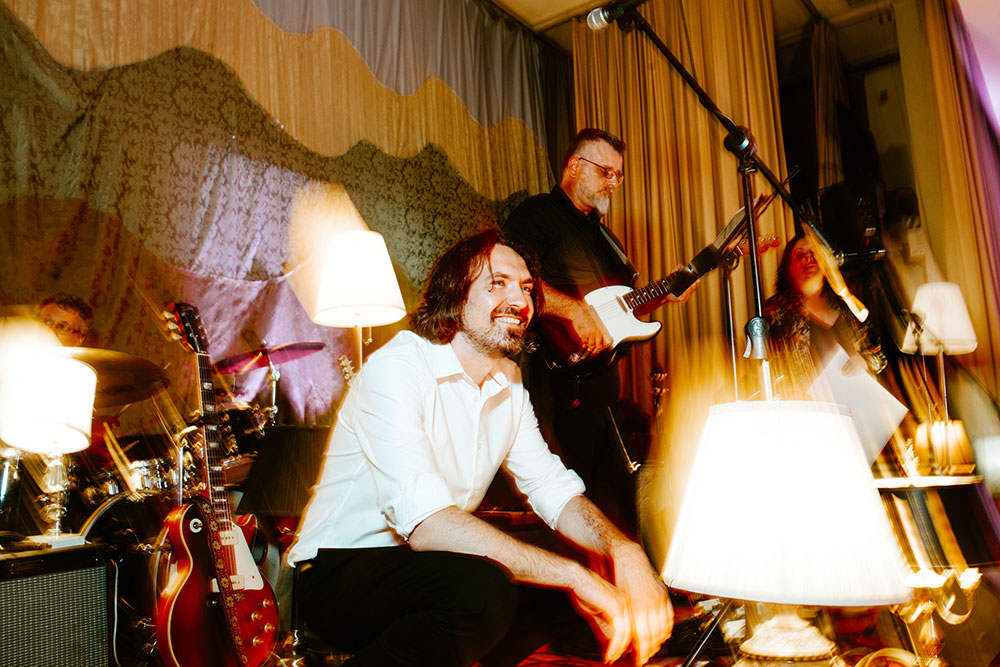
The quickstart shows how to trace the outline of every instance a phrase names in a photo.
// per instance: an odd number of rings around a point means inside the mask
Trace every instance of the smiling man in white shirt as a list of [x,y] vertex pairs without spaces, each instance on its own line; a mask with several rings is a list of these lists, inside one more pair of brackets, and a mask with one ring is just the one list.
[[[308,627],[340,650],[354,654],[346,665],[516,665],[527,648],[508,632],[530,598],[568,600],[605,643],[607,660],[613,661],[631,648],[637,665],[645,663],[671,633],[673,614],[667,593],[640,546],[624,537],[583,494],[583,483],[550,452],[542,438],[516,364],[507,357],[519,353],[536,307],[535,273],[496,229],[460,241],[440,258],[430,273],[421,305],[411,319],[413,332],[401,332],[367,361],[341,407],[321,475],[287,559],[299,568],[298,603]],[[473,515],[499,468],[505,469],[538,517],[577,546],[607,558],[612,583],[572,560],[517,540]]]

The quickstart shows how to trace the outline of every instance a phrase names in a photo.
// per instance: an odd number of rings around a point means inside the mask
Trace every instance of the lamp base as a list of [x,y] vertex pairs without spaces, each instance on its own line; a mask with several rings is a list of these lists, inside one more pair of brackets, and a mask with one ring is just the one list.
[[47,534],[28,536],[24,539],[29,542],[41,545],[47,545],[52,549],[84,545],[86,541],[83,535],[74,533],[61,533],[57,534]]
[[785,662],[829,664],[836,654],[836,645],[820,633],[816,627],[799,616],[794,611],[788,610],[777,614],[753,627],[751,636],[740,645],[740,653],[753,664],[777,662]]

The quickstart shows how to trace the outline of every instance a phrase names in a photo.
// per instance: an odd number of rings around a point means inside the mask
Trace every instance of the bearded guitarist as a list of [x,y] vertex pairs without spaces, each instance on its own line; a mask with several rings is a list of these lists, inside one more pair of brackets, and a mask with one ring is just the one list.
[[[624,179],[623,164],[624,141],[602,130],[590,128],[580,131],[571,142],[564,160],[560,183],[549,192],[529,198],[514,210],[503,226],[506,234],[534,251],[539,261],[545,305],[538,327],[544,354],[531,354],[526,379],[539,420],[550,444],[560,451],[566,463],[584,479],[590,498],[627,534],[636,535],[634,481],[623,464],[621,446],[610,411],[621,391],[617,369],[611,364],[587,364],[597,356],[608,354],[615,340],[583,298],[595,290],[609,286],[633,286],[637,273],[613,235],[600,221],[609,209],[610,199]],[[659,324],[637,322],[651,328],[637,338],[650,338],[659,328]],[[676,296],[664,295],[666,301],[686,301],[693,287]],[[575,372],[567,364],[587,371]],[[560,364],[564,370],[551,369]]]

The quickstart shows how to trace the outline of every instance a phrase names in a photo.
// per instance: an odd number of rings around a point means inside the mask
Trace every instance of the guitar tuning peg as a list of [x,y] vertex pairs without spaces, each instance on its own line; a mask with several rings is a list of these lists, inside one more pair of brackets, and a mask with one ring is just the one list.
[[182,340],[182,336],[178,333],[177,332],[173,332],[169,335],[172,340],[176,340],[178,341]]
[[163,319],[168,320],[172,320],[174,319],[174,315],[171,311],[167,310],[163,310],[160,315]]

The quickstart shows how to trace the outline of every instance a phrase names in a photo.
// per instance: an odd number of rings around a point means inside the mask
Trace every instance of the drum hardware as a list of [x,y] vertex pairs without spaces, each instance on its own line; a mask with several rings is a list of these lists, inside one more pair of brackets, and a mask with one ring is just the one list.
[[277,414],[277,386],[281,376],[275,364],[296,360],[317,352],[325,348],[325,343],[317,341],[306,342],[288,343],[280,345],[260,348],[228,357],[214,364],[213,369],[220,374],[232,374],[245,373],[258,368],[268,368],[268,379],[270,387],[270,405],[261,410],[267,417],[267,422],[274,424]]

